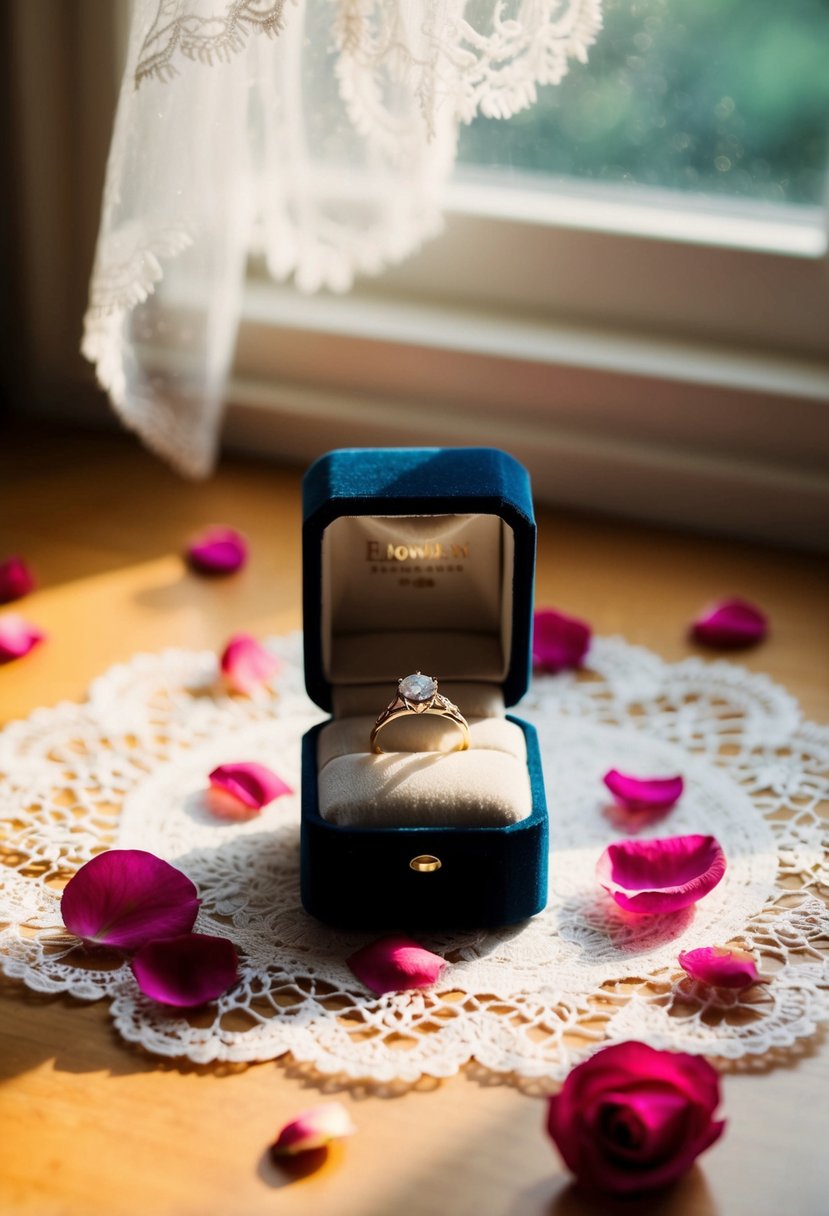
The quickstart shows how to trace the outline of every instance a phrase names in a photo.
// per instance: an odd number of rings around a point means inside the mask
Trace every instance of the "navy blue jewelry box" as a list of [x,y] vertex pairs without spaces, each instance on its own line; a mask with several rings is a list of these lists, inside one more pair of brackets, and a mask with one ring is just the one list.
[[[432,449],[349,449],[327,453],[306,472],[303,488],[303,602],[306,687],[311,698],[333,716],[304,735],[302,764],[301,895],[305,910],[334,926],[377,930],[493,927],[523,920],[544,908],[547,895],[548,817],[537,737],[533,726],[502,711],[519,700],[529,684],[535,551],[535,523],[528,474],[518,462],[502,451],[482,448]],[[476,754],[508,775],[510,764],[520,763],[522,807],[511,821],[477,819],[463,788],[463,827],[453,824],[453,789],[439,786],[443,773],[474,773],[475,752],[445,756],[426,747],[417,763],[440,794],[441,811],[419,824],[416,809],[392,826],[383,826],[385,756],[373,757],[369,745],[370,725],[394,694],[397,679],[417,670],[437,677],[442,687],[465,689],[465,700],[500,706],[478,728],[520,740],[520,757],[496,749]],[[358,791],[369,789],[371,810],[362,822]],[[400,790],[389,787],[389,800],[400,814]],[[358,792],[340,794],[337,773]],[[459,707],[475,733],[472,716],[457,693]]]

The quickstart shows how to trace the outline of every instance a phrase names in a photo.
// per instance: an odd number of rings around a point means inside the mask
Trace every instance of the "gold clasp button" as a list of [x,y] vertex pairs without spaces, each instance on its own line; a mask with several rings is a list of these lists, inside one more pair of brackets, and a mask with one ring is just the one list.
[[418,872],[432,872],[441,868],[442,862],[436,856],[430,855],[418,855],[411,860],[409,864],[410,868]]

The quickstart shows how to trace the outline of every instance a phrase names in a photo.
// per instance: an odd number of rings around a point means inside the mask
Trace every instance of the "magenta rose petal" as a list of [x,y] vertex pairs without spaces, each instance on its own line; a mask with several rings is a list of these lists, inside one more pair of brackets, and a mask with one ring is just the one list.
[[231,691],[250,696],[266,686],[269,680],[278,672],[280,665],[279,659],[253,637],[245,632],[232,636],[223,650],[220,660],[220,668],[225,682]]
[[7,663],[23,657],[46,638],[46,633],[37,627],[32,625],[23,618],[15,613],[8,613],[0,617],[0,664]]
[[678,955],[678,961],[683,970],[694,980],[710,986],[738,989],[748,987],[754,984],[766,982],[765,978],[758,972],[755,960],[748,952],[718,947],[704,947],[682,952]]
[[248,812],[258,811],[280,796],[293,793],[293,789],[275,773],[263,765],[253,762],[220,765],[209,774],[211,788],[226,795]]
[[422,988],[434,984],[440,976],[446,964],[443,958],[428,951],[409,938],[401,935],[394,935],[380,939],[356,952],[346,960],[348,965],[356,977],[375,994],[382,995],[388,992]]
[[220,575],[234,573],[243,567],[247,560],[248,552],[247,543],[243,535],[235,529],[223,526],[214,526],[207,529],[189,542],[186,551],[187,560],[192,569],[200,573],[210,575]]
[[585,622],[551,609],[539,609],[534,615],[532,652],[534,670],[555,673],[580,666],[588,652],[592,635],[591,627]]
[[8,603],[22,598],[33,590],[36,584],[33,574],[23,558],[15,555],[0,562],[0,604]]
[[684,787],[683,779],[680,775],[661,778],[639,778],[624,774],[614,769],[605,774],[603,778],[604,783],[620,806],[629,811],[648,811],[667,810],[675,804],[682,794]]
[[610,1194],[629,1195],[655,1190],[677,1180],[689,1169],[697,1157],[721,1136],[725,1123],[714,1118],[720,1099],[718,1074],[705,1059],[687,1054],[657,1050],[633,1041],[606,1047],[570,1071],[559,1093],[549,1099],[547,1129],[568,1167],[586,1188]]
[[691,631],[694,639],[707,646],[724,649],[737,649],[754,645],[766,637],[768,630],[768,618],[757,606],[738,598],[730,598],[709,606],[692,622]]
[[154,939],[177,936],[190,930],[195,921],[199,905],[196,887],[181,871],[151,853],[140,850],[110,850],[94,857],[79,869],[65,887],[61,901],[61,911],[65,926],[72,933],[88,942],[129,950],[137,948]]
[[675,912],[697,902],[718,884],[726,871],[726,860],[722,848],[713,836],[696,834],[660,839],[623,841],[609,845],[599,858],[596,871],[599,882],[621,908],[637,914],[662,914]]
[[190,933],[147,943],[132,958],[132,969],[141,991],[155,1001],[172,1006],[184,1008],[196,1007],[221,995],[230,989],[238,980],[238,958],[232,942],[224,937]]
[[282,1127],[275,1142],[270,1147],[271,1156],[275,1158],[291,1157],[325,1147],[331,1141],[352,1135],[357,1130],[345,1106],[337,1102],[329,1102],[304,1111]]

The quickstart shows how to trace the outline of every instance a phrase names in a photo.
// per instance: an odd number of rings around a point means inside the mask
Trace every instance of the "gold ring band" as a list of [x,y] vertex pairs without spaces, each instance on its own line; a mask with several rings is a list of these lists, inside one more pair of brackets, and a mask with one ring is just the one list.
[[461,732],[461,742],[454,750],[466,750],[469,746],[469,726],[458,707],[438,692],[438,680],[419,672],[399,678],[396,695],[378,717],[371,732],[370,747],[373,753],[382,755],[384,750],[377,740],[380,733],[390,722],[409,715],[430,715],[439,716],[457,726]]

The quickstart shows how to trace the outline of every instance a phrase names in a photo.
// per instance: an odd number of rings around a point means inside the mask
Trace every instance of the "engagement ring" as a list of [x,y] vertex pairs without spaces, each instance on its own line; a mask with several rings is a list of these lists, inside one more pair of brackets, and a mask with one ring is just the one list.
[[438,682],[436,678],[418,672],[398,679],[396,695],[385,710],[378,717],[370,735],[370,748],[376,754],[383,754],[383,749],[377,740],[382,729],[390,722],[404,716],[427,714],[440,716],[459,728],[463,737],[455,750],[466,750],[469,746],[469,728],[466,720],[456,705],[438,692]]

